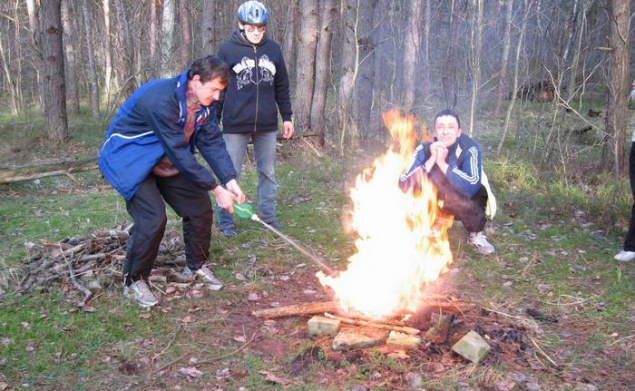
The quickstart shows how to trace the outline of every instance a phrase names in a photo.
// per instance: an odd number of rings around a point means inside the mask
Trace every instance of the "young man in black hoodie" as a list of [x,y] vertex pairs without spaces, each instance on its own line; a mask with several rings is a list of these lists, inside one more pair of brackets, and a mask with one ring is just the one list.
[[[257,200],[258,214],[262,221],[276,228],[280,228],[276,216],[277,184],[275,174],[276,147],[279,112],[283,122],[283,138],[290,139],[294,130],[291,120],[292,113],[287,70],[280,45],[267,37],[266,31],[270,13],[263,4],[257,1],[245,1],[237,11],[238,27],[222,45],[217,55],[230,65],[231,75],[218,116],[222,117],[223,135],[227,148],[235,169],[239,177],[249,141],[253,142],[258,179]],[[233,216],[224,210],[218,210],[218,227],[224,236],[235,236],[236,232]]]

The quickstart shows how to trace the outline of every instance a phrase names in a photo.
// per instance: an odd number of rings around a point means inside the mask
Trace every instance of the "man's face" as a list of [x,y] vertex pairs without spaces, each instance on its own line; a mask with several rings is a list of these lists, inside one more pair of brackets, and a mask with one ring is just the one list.
[[455,143],[459,137],[461,135],[462,131],[458,124],[457,120],[453,116],[447,115],[438,117],[435,122],[434,130],[438,141],[442,142],[446,147],[449,147]]
[[261,42],[263,38],[266,31],[266,25],[261,25],[245,24],[239,23],[240,28],[244,31],[244,33],[248,41],[253,44],[257,44]]
[[215,78],[209,81],[202,83],[199,75],[195,75],[190,81],[193,91],[200,103],[204,106],[208,106],[219,99],[222,92],[225,89],[226,85],[220,78]]

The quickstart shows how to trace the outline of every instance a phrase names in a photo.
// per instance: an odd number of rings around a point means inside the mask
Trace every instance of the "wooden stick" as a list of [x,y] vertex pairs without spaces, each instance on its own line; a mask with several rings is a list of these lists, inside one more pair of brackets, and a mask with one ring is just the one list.
[[334,312],[339,308],[335,302],[329,301],[331,302],[318,302],[301,304],[255,311],[252,312],[252,316],[259,318],[267,318],[267,319],[298,315],[307,315],[328,312]]
[[418,329],[405,326],[399,326],[367,321],[363,320],[347,318],[333,315],[325,311],[324,316],[333,319],[339,320],[344,323],[355,325],[366,326],[386,330],[394,331],[411,335],[418,335],[421,331]]

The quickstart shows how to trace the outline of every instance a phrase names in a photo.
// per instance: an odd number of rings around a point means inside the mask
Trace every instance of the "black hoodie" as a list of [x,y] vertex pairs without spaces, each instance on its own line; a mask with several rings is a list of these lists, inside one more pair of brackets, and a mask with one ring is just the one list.
[[228,40],[223,43],[218,53],[219,57],[229,64],[231,71],[231,77],[221,102],[221,108],[218,112],[219,118],[222,116],[223,133],[230,133],[268,132],[278,130],[278,109],[283,121],[291,121],[292,113],[288,75],[281,48],[278,43],[269,39],[265,35],[260,43],[256,45],[250,43],[245,39],[240,30],[236,29]]

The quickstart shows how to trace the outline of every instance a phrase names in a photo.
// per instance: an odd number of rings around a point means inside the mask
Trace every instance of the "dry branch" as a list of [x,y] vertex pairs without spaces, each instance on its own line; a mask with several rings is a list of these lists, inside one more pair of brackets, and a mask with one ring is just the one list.
[[307,303],[275,308],[255,311],[252,312],[252,316],[259,318],[263,318],[270,319],[288,316],[307,315],[336,311],[339,308],[335,302],[329,301],[331,302],[321,302]]
[[36,179],[50,176],[65,175],[75,182],[79,182],[70,174],[77,172],[90,171],[97,168],[96,158],[89,158],[84,160],[72,161],[66,161],[37,165],[33,165],[11,168],[4,167],[0,168],[0,183],[10,183]]
[[333,315],[325,311],[324,316],[329,318],[339,320],[344,323],[355,325],[364,326],[385,330],[394,331],[411,335],[417,335],[421,332],[419,329],[403,326],[392,325],[388,324],[368,321],[358,319],[354,319]]

